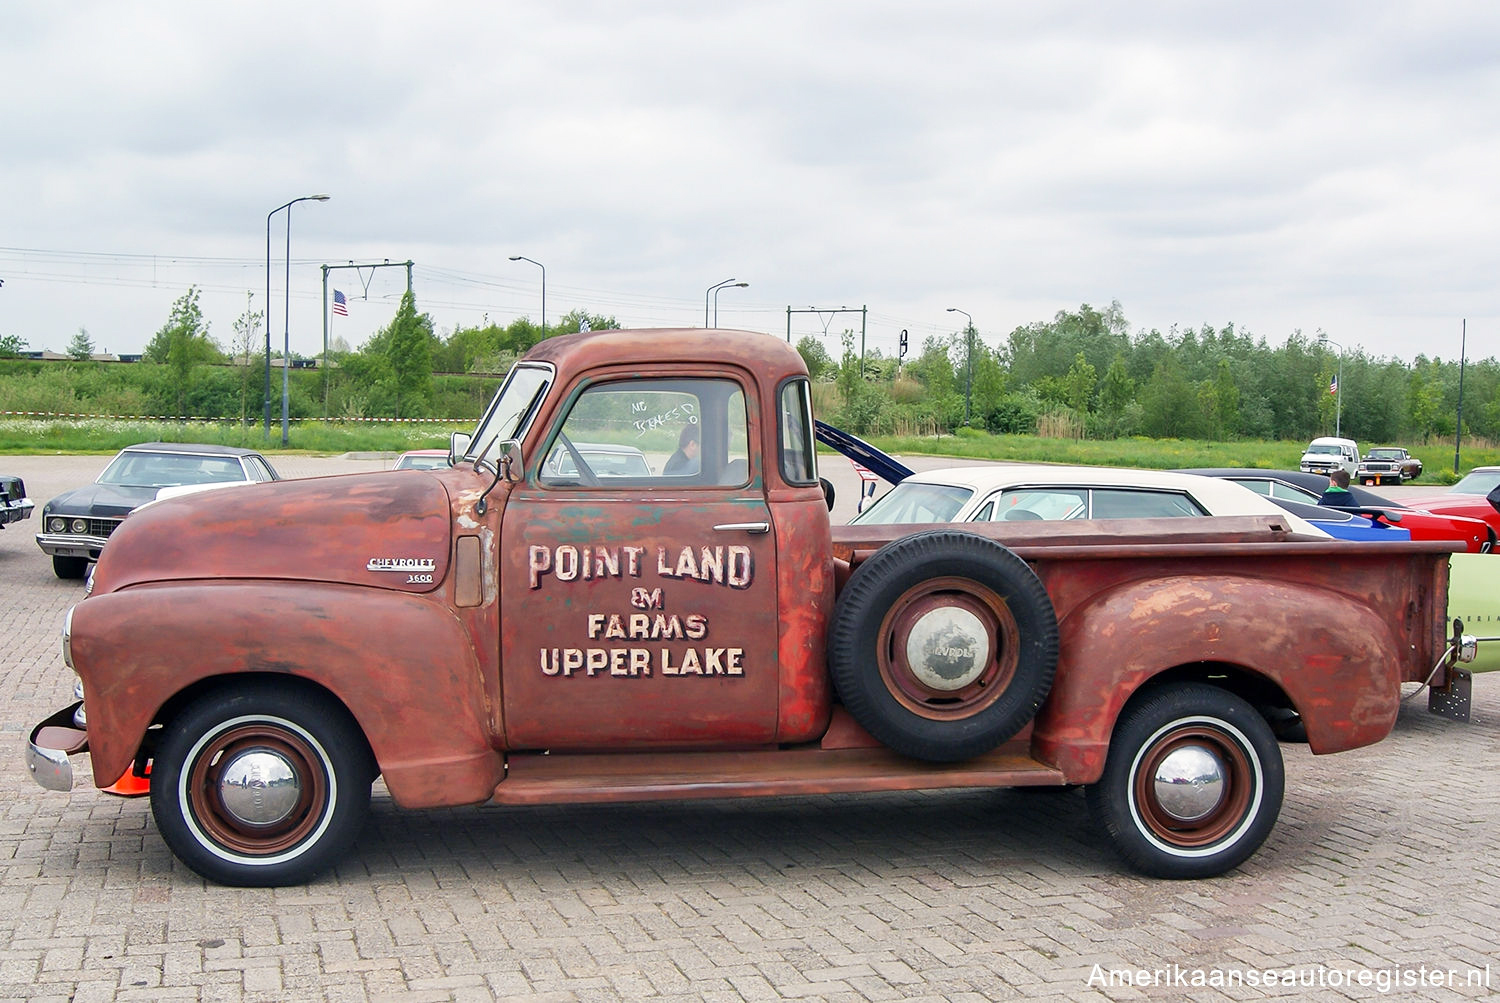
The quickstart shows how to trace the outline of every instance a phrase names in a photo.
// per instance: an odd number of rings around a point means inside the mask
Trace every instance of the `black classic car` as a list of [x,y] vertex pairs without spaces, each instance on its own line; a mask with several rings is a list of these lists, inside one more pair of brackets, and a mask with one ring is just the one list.
[[113,459],[93,484],[59,494],[44,506],[36,544],[53,558],[54,574],[63,579],[83,579],[90,561],[96,560],[109,535],[132,510],[155,499],[164,492],[173,494],[210,487],[278,480],[279,476],[262,454],[243,448],[202,444],[153,442],[126,447]]
[[0,529],[12,522],[30,518],[34,505],[26,496],[24,483],[20,477],[0,475]]

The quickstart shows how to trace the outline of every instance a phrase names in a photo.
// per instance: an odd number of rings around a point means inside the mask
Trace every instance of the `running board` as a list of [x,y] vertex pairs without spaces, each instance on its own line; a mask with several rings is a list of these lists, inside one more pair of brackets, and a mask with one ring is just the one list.
[[543,753],[510,754],[507,758],[507,774],[493,794],[497,803],[516,805],[616,802],[966,788],[1065,785],[1064,773],[1029,756],[1023,743],[1014,741],[988,755],[957,763],[931,763],[906,758],[884,748],[763,750],[733,752]]

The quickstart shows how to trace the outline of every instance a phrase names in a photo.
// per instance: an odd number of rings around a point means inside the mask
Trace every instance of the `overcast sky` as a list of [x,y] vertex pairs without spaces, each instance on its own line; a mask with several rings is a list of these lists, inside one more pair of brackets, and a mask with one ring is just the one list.
[[[1463,317],[1469,357],[1500,355],[1500,6],[1491,2],[1217,4],[1146,2],[648,2],[322,3],[34,2],[6,3],[0,27],[0,331],[60,352],[83,326],[101,351],[139,352],[189,285],[198,285],[213,337],[228,348],[248,297],[265,309],[267,213],[304,194],[333,196],[291,208],[291,298],[283,298],[286,211],[271,221],[271,330],[279,348],[288,312],[292,350],[315,355],[323,343],[319,265],[413,260],[416,298],[440,330],[541,314],[542,270],[513,254],[545,265],[547,320],[576,309],[613,316],[624,326],[702,326],[707,288],[727,278],[750,283],[718,294],[718,325],[786,334],[788,308],[868,307],[868,344],[891,353],[904,327],[913,341],[961,329],[964,309],[988,343],[1060,311],[1119,302],[1134,331],[1232,323],[1276,346],[1298,329],[1377,356],[1457,358]],[[404,268],[330,273],[351,304],[332,332],[355,347],[391,318],[406,280]],[[831,349],[860,314],[793,315],[793,338],[827,329]]]

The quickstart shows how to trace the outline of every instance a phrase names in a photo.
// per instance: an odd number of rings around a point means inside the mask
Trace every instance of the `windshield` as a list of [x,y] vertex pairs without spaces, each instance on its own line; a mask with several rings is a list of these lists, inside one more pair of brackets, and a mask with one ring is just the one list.
[[465,459],[482,459],[494,463],[498,454],[498,445],[507,440],[520,438],[531,418],[536,412],[553,378],[553,371],[550,365],[531,364],[521,365],[517,364],[511,371],[505,383],[476,429]]
[[99,477],[97,483],[122,486],[158,488],[183,485],[243,481],[247,479],[239,460],[235,457],[213,456],[173,453],[139,452],[121,452]]
[[1306,452],[1309,454],[1320,455],[1324,454],[1339,455],[1341,451],[1339,446],[1327,444],[1311,444]]
[[1401,450],[1388,448],[1375,448],[1370,451],[1367,457],[1371,459],[1390,460],[1399,459],[1403,456]]
[[918,524],[950,522],[973,494],[973,489],[957,486],[903,481],[852,520],[850,524]]
[[1450,490],[1454,494],[1487,495],[1500,484],[1500,469],[1493,470],[1480,470],[1472,471],[1455,484]]

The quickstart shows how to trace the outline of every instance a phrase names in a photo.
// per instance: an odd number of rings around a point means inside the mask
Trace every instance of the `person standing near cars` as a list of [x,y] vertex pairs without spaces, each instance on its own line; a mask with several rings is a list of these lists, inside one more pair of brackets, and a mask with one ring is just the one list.
[[1350,477],[1347,469],[1340,467],[1330,471],[1329,484],[1317,503],[1321,506],[1334,507],[1357,507],[1349,488]]

